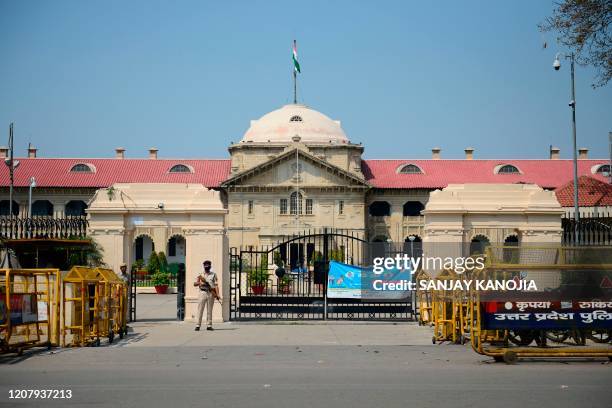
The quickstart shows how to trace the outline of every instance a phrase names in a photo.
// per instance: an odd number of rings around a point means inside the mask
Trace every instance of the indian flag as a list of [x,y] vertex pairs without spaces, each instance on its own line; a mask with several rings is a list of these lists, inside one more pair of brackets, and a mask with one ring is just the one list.
[[297,45],[295,40],[294,39],[292,58],[294,66],[294,71],[300,73],[301,73],[300,66],[298,61],[297,50]]

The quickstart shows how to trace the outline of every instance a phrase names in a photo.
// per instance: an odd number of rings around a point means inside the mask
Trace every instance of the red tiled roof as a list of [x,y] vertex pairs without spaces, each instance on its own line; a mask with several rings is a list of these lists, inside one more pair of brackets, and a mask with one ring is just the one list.
[[[14,185],[18,187],[29,187],[29,178],[34,175],[38,187],[107,187],[115,183],[198,183],[210,188],[216,187],[230,175],[230,160],[179,160],[157,159],[97,159],[37,158],[33,159],[23,158],[18,158],[20,163],[14,174],[15,180]],[[80,173],[70,172],[71,167],[79,163],[91,164],[95,169],[95,173]],[[177,164],[185,164],[193,168],[194,173],[168,173],[169,168]],[[0,186],[9,186],[9,173],[8,166],[2,165],[0,169]]]
[[[543,188],[552,189],[556,188],[571,180],[573,176],[573,167],[572,160],[362,160],[362,170],[366,179],[375,188],[422,188],[426,189],[443,188],[449,184],[474,183],[534,183]],[[599,164],[606,164],[607,160],[578,160],[578,175],[588,175],[600,180],[604,181],[603,175],[592,175],[591,168]],[[495,174],[494,170],[498,165],[511,164],[517,167],[522,174]],[[424,174],[401,174],[396,171],[404,164],[415,164],[421,168]]]
[[[28,187],[30,176],[35,176],[38,187],[91,187],[96,188],[107,187],[115,183],[199,183],[210,188],[219,186],[230,175],[230,159],[195,160],[165,159],[102,159],[62,158],[18,158],[20,164],[15,173],[15,187]],[[534,183],[544,188],[555,189],[572,180],[572,160],[362,160],[362,170],[367,181],[375,188],[421,188],[428,189],[445,188],[448,184],[461,183]],[[591,168],[599,164],[607,164],[607,160],[579,160],[579,174],[592,176],[596,180],[606,181],[602,175],[592,175]],[[512,164],[520,170],[522,174],[494,174],[494,169],[501,164]],[[423,174],[401,174],[396,171],[404,164],[414,164],[422,168]],[[92,173],[71,173],[70,169],[77,163],[86,163],[94,166],[96,171]],[[194,173],[168,173],[169,168],[177,164],[185,164],[194,168]],[[1,165],[0,170],[0,186],[9,186],[9,174],[7,166]]]
[[[606,206],[612,206],[612,185],[589,176],[580,176],[578,180],[578,198],[579,206],[583,207]],[[570,207],[574,206],[574,188],[573,181],[570,181],[555,190],[556,195],[559,202],[563,207]]]

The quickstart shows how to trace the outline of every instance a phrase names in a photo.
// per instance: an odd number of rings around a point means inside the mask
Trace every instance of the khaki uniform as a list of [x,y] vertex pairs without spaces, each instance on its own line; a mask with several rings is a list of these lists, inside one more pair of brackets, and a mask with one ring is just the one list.
[[[210,290],[204,285],[199,286],[198,308],[197,315],[197,327],[201,326],[203,315],[204,309],[206,308],[207,315],[206,316],[206,323],[207,327],[212,327],[212,314],[215,297],[210,292]],[[206,281],[211,288],[217,288],[217,276],[212,270],[208,273],[202,273],[198,276],[203,280]]]

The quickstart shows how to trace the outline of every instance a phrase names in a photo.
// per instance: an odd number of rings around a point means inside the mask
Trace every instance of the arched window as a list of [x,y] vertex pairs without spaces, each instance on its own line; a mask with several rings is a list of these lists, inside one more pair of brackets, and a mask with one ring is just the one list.
[[302,194],[297,192],[293,192],[290,196],[290,214],[295,215],[302,214],[303,200]]
[[490,241],[489,241],[488,237],[487,237],[483,235],[477,235],[472,238],[470,245],[470,255],[479,254],[484,254],[485,248],[490,245]]
[[514,235],[511,235],[506,238],[505,239],[504,244],[510,246],[517,246],[519,242],[519,240],[518,236]]
[[173,166],[172,166],[169,171],[169,173],[190,173],[193,171],[192,170],[189,166],[182,164],[178,164]]
[[507,165],[503,165],[498,169],[497,173],[500,174],[520,174],[520,173],[519,169],[515,166],[514,165],[506,164]]
[[369,209],[369,214],[372,216],[390,216],[390,205],[388,202],[384,201],[375,201],[370,204]]
[[93,169],[90,165],[83,163],[79,163],[77,164],[73,165],[69,172],[82,173],[94,173]]
[[[0,201],[0,215],[5,216],[11,215],[9,214],[10,208],[10,204],[9,200],[4,200]],[[17,216],[19,215],[19,204],[15,201],[13,199],[12,211],[12,215]]]
[[295,115],[290,118],[290,122],[301,122],[303,121],[301,116],[297,115]]
[[421,174],[423,173],[421,169],[417,165],[413,164],[408,164],[403,166],[399,169],[399,173],[406,174]]
[[32,207],[32,215],[35,216],[53,216],[53,205],[50,201],[46,200],[38,200],[33,202]]
[[87,205],[84,201],[78,200],[72,200],[67,203],[65,207],[65,215],[68,216],[82,216],[87,215],[85,211],[87,207]]
[[519,251],[510,247],[519,247],[519,237],[516,235],[510,235],[504,239],[503,258],[504,263],[517,263],[519,259]]
[[403,216],[417,216],[421,215],[420,212],[424,209],[424,205],[421,202],[417,201],[407,201],[403,206]]
[[596,171],[596,174],[602,174],[609,175],[610,173],[610,166],[609,164],[605,164],[600,166],[599,166]]

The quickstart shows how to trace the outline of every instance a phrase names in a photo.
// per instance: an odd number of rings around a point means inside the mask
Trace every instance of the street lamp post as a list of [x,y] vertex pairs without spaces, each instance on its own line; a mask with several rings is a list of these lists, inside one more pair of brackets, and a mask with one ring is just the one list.
[[409,235],[408,238],[410,242],[411,250],[411,257],[414,258],[413,246],[414,240],[417,238],[413,235]]
[[13,215],[13,198],[14,176],[14,172],[19,165],[19,161],[14,160],[13,135],[14,124],[12,122],[9,127],[9,158],[5,159],[5,163],[9,168],[9,216],[12,217]]
[[32,176],[29,180],[29,191],[28,210],[28,217],[32,218],[32,191],[36,186],[36,182],[34,177]]
[[608,164],[608,176],[610,180],[610,184],[612,184],[612,132],[608,132],[608,148],[610,151],[610,161]]
[[[578,238],[578,226],[580,218],[578,196],[578,180],[577,151],[576,128],[576,111],[575,88],[575,56],[573,52],[568,55],[564,55],[564,57],[570,59],[571,65],[571,100],[568,105],[572,108],[572,131],[573,153],[573,166],[574,188],[574,205],[575,237],[575,241],[577,244]],[[561,66],[559,58],[560,54],[558,53],[552,66],[555,70],[559,70]]]

